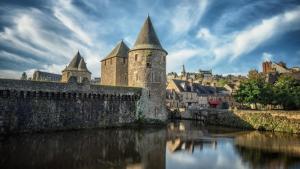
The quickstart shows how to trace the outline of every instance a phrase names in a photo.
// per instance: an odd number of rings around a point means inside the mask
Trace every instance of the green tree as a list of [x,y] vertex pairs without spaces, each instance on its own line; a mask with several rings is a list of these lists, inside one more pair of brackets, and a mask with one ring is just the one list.
[[284,109],[293,109],[300,108],[300,95],[300,84],[296,80],[289,76],[283,75],[284,76],[280,76],[278,80],[275,82],[274,87],[275,101],[277,104],[282,105]]
[[263,99],[262,95],[264,92],[264,81],[261,79],[249,79],[243,82],[242,82],[238,90],[237,91],[235,96],[234,96],[237,102],[251,104],[255,104],[256,109],[257,107],[257,103],[260,103]]

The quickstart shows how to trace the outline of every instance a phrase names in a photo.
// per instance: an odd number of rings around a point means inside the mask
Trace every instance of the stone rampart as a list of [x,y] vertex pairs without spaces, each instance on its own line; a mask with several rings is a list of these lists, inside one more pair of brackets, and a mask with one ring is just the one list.
[[270,131],[274,131],[294,133],[300,133],[300,111],[288,111],[276,110],[264,111],[242,110],[236,110],[232,111],[228,110],[221,110],[215,109],[217,110],[211,110],[207,112],[206,123],[214,125],[218,125],[225,126],[240,128],[249,129],[253,129]]
[[91,128],[117,126],[134,122],[137,117],[137,105],[142,93],[142,88],[107,86],[73,83],[60,83],[16,80],[0,79],[0,131],[8,133],[17,132],[36,131],[57,130]]

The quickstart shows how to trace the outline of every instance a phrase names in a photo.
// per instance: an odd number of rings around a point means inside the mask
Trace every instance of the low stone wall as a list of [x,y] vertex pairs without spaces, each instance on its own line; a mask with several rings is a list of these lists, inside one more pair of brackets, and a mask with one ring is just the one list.
[[137,116],[138,102],[141,97],[142,92],[142,88],[105,86],[73,83],[62,83],[46,82],[28,81],[16,80],[0,79],[0,133],[9,133],[33,131],[58,130],[75,129],[103,127],[116,126],[131,123],[137,120]]
[[300,133],[300,111],[279,111],[275,110],[269,111],[264,111],[242,110],[236,110],[232,111],[224,110],[220,110],[214,109],[216,110],[210,110],[207,114],[206,123],[214,125],[219,125],[233,127],[248,129],[254,129],[272,131],[276,131],[294,133]]

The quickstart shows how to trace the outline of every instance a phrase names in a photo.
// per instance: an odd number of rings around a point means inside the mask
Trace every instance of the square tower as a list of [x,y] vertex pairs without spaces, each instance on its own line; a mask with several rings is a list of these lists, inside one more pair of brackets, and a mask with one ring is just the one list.
[[122,41],[118,43],[114,49],[101,61],[101,83],[102,85],[123,86],[127,86],[128,84],[128,55],[129,49],[126,44]]

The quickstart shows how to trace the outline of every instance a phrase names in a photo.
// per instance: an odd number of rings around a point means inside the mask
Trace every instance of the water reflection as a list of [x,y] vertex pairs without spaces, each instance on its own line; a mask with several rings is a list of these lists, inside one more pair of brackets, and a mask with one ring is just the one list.
[[0,148],[0,168],[10,169],[11,168],[18,168],[22,169],[31,168],[51,168],[78,169],[85,168],[89,169],[96,168],[122,168],[131,169],[154,168],[164,168],[165,164],[165,130],[146,130],[140,131],[128,129],[122,130],[111,129],[109,130],[104,130],[82,131],[41,134],[27,135],[11,137],[2,141]]
[[79,169],[105,168],[144,169],[178,169],[209,168],[213,169],[224,168],[232,169],[237,168],[300,168],[300,136],[280,133],[275,133],[250,131],[243,131],[217,127],[208,127],[196,122],[182,121],[169,123],[167,127],[159,129],[113,129],[65,132],[42,134],[29,134],[4,138],[0,142],[0,168],[11,169],[20,168],[24,169],[29,168],[62,168],[66,169],[71,168]]
[[300,168],[300,136],[282,133],[263,132],[251,131],[243,131],[225,128],[215,127],[205,127],[196,122],[179,121],[168,125],[167,133],[166,168],[178,169],[183,168],[193,169],[194,168],[226,168],[230,169],[257,168],[270,168],[274,169],[279,168]]

